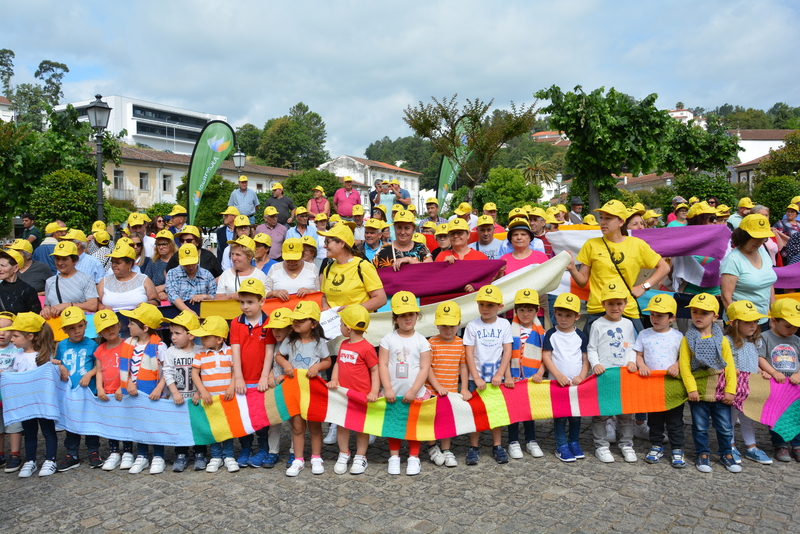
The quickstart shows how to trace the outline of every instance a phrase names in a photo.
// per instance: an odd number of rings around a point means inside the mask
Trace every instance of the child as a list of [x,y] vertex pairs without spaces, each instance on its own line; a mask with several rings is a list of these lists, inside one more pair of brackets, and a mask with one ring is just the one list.
[[[574,326],[580,317],[580,299],[572,293],[561,293],[556,299],[553,305],[553,311],[556,325],[545,333],[542,346],[542,361],[550,376],[562,387],[579,384],[589,375],[589,365],[587,353],[588,337]],[[555,456],[563,462],[574,462],[585,457],[579,444],[581,417],[560,417],[554,419]],[[538,384],[542,381],[542,375],[538,373],[531,378]],[[569,424],[569,430],[567,434],[567,424]]]
[[[480,316],[468,324],[465,330],[463,342],[465,346],[466,362],[470,375],[469,388],[470,392],[486,389],[487,381],[498,387],[505,380],[506,387],[513,388],[514,384],[509,367],[511,356],[513,339],[509,321],[498,316],[503,306],[503,297],[500,288],[487,284],[478,290],[476,298]],[[491,429],[493,444],[493,455],[497,463],[503,464],[509,461],[508,455],[501,444],[502,427]],[[479,432],[470,433],[470,447],[466,456],[466,465],[476,465],[479,461]]]
[[[511,323],[512,336],[513,340],[510,367],[511,377],[516,380],[524,380],[537,374],[543,377],[545,369],[541,362],[541,350],[544,330],[537,316],[539,311],[539,300],[538,295],[535,291],[528,289],[522,289],[516,293],[514,303],[514,311],[515,315]],[[543,453],[537,442],[534,421],[523,421],[526,445],[526,450],[534,457],[542,457]],[[523,452],[518,441],[519,433],[519,423],[514,423],[508,426],[509,456],[514,459],[523,459]]]
[[[402,402],[408,404],[415,400],[424,400],[431,397],[424,385],[430,370],[431,348],[425,337],[415,331],[420,309],[415,296],[407,291],[400,291],[391,298],[392,315],[394,330],[382,338],[379,349],[380,376],[386,402],[393,404],[400,395]],[[421,442],[414,440],[408,440],[409,451],[406,472],[409,477],[420,473],[419,453]],[[401,439],[388,438],[390,456],[387,469],[390,475],[399,475],[401,462],[399,454]]]
[[[133,396],[144,393],[152,400],[159,399],[165,383],[159,372],[163,362],[166,346],[155,331],[163,321],[163,317],[159,309],[148,303],[143,303],[133,310],[121,310],[121,314],[129,318],[129,330],[131,337],[124,342],[129,346],[122,350],[120,361],[120,378],[123,392]],[[132,464],[126,462],[126,454],[122,458],[120,469],[128,469],[130,474],[139,474],[150,465],[150,474],[157,474],[163,472],[165,466],[163,445],[153,445],[153,462],[151,467],[148,459],[149,444],[136,443],[136,458]]]
[[[292,310],[288,308],[277,308],[271,313],[266,327],[275,339],[275,342],[270,349],[274,357],[275,351],[275,347],[280,345],[288,336],[292,328],[292,321],[290,317]],[[281,433],[284,423],[269,426],[268,436],[269,452],[261,467],[272,469],[279,461],[280,439]],[[276,374],[281,375],[282,369],[273,358],[273,364],[269,374],[269,387],[276,387],[275,378]],[[290,452],[287,462],[287,468],[291,467],[294,457],[294,451],[293,444],[290,444]]]
[[[748,396],[750,391],[749,382],[751,373],[759,373],[759,348],[762,344],[758,321],[766,316],[760,313],[751,301],[740,300],[731,304],[726,311],[729,321],[726,331],[726,337],[731,347],[738,377],[736,395],[731,409],[732,429],[738,417],[740,424],[740,430],[746,446],[745,457],[751,460],[764,465],[769,465],[773,462],[766,453],[757,448],[755,433],[754,422],[741,411],[742,404]],[[732,451],[733,456],[737,463],[741,463],[741,456],[736,447],[734,441]]]
[[[256,388],[263,393],[269,388],[268,379],[272,366],[275,340],[270,331],[266,328],[267,316],[261,309],[265,301],[266,292],[263,283],[257,279],[251,278],[244,281],[239,288],[238,295],[240,308],[243,313],[231,323],[230,338],[233,360],[233,368],[237,394],[245,394],[248,388]],[[255,432],[258,437],[258,449],[253,455],[251,450],[254,439],[252,434],[240,438],[241,450],[237,462],[240,467],[261,467],[268,453],[268,434],[269,428],[265,427]]]
[[[11,342],[22,351],[16,355],[11,371],[22,372],[32,370],[49,362],[55,355],[56,345],[51,328],[40,315],[32,312],[23,312],[16,316],[11,326],[2,327],[2,331],[11,331]],[[29,478],[37,469],[36,459],[38,432],[40,427],[45,440],[45,460],[39,473],[39,477],[50,476],[58,470],[55,460],[57,451],[57,438],[55,428],[55,421],[42,418],[34,418],[22,422],[25,438],[26,460],[19,472],[19,478]]]
[[[627,303],[628,291],[623,285],[613,282],[603,287],[600,298],[605,314],[592,323],[587,350],[588,360],[595,375],[602,375],[607,367],[627,367],[630,372],[636,372],[635,354],[633,347],[636,335],[633,323],[622,315]],[[615,461],[609,449],[609,443],[606,439],[607,434],[606,423],[611,418],[607,416],[593,416],[592,421],[592,430],[594,439],[595,455],[601,462],[610,463]],[[630,463],[638,461],[633,446],[633,414],[616,415],[616,417],[621,436],[618,443],[625,461]]]
[[[692,414],[692,431],[696,453],[696,467],[699,471],[707,473],[712,471],[709,457],[708,430],[710,417],[716,431],[719,448],[720,461],[729,472],[740,472],[742,468],[734,460],[731,449],[731,444],[733,437],[730,406],[733,402],[736,391],[736,372],[729,342],[715,322],[718,317],[719,303],[715,297],[707,293],[701,293],[692,298],[688,306],[691,310],[692,321],[681,344],[680,355],[680,374],[687,391],[690,409]],[[701,400],[693,372],[709,370],[725,371],[720,377],[713,401]]]
[[[0,409],[0,467],[5,466],[5,473],[17,472],[22,464],[20,454],[22,438],[22,423],[15,423],[6,427],[3,418],[2,409]],[[11,331],[1,329],[12,326],[15,316],[12,312],[2,311],[0,315],[0,373],[12,370],[15,358],[22,350],[11,343]],[[5,434],[9,434],[11,453],[7,462],[4,454],[5,448]]]
[[[438,329],[439,334],[428,339],[431,349],[431,367],[426,386],[433,393],[444,396],[449,392],[455,393],[459,391],[459,379],[461,383],[460,391],[463,399],[468,401],[471,397],[468,385],[468,371],[466,363],[466,354],[462,339],[456,335],[461,323],[461,309],[455,301],[444,301],[437,306],[434,322]],[[430,447],[428,451],[431,461],[438,466],[456,467],[457,463],[456,457],[450,450],[452,438],[441,439],[441,450],[435,441],[429,442]]]
[[[85,333],[87,324],[84,311],[80,308],[73,306],[69,306],[63,310],[60,316],[62,328],[68,337],[59,343],[53,363],[59,366],[62,380],[69,381],[72,388],[87,387],[96,395],[96,382],[94,378],[97,372],[97,368],[94,353],[98,345],[92,340],[85,337]],[[66,456],[58,462],[57,469],[60,473],[80,466],[78,451],[80,444],[81,436],[66,430],[64,442]],[[104,465],[99,453],[100,436],[86,436],[85,440],[89,455],[89,462],[90,468],[96,468]]]
[[[762,344],[759,350],[759,366],[765,379],[771,377],[779,383],[784,383],[788,377],[792,384],[800,384],[800,339],[796,335],[800,321],[800,306],[793,299],[779,299],[771,307],[771,329],[761,334]],[[783,462],[790,462],[791,458],[788,445],[782,437],[770,430],[770,437],[775,450],[776,460]],[[792,447],[791,453],[797,461],[800,461],[800,434],[789,441]]]
[[[197,390],[192,378],[192,367],[197,348],[194,341],[194,337],[190,332],[201,327],[197,315],[190,311],[185,310],[172,319],[165,319],[170,325],[170,330],[172,346],[168,348],[164,355],[164,362],[162,373],[165,385],[173,402],[177,405],[184,404],[185,400],[193,398]],[[173,465],[173,472],[183,472],[188,464],[189,446],[175,447],[177,457]],[[206,470],[207,462],[205,455],[207,449],[206,445],[194,445],[194,471]]]
[[[380,381],[378,369],[378,357],[373,346],[363,338],[370,324],[369,312],[363,306],[356,304],[347,306],[340,313],[342,334],[347,339],[341,343],[336,363],[333,368],[331,379],[327,385],[330,390],[342,387],[365,395],[368,402],[376,402],[380,391]],[[347,470],[347,465],[350,458],[349,442],[350,438],[350,430],[341,426],[336,433],[340,452],[334,468],[335,474],[344,474]],[[366,470],[367,464],[366,454],[369,443],[369,434],[358,432],[356,436],[356,453],[350,472],[354,475],[361,474]]]
[[[193,336],[201,338],[203,350],[198,350],[194,357],[192,365],[192,378],[196,391],[193,398],[194,405],[198,405],[201,399],[206,406],[213,405],[213,395],[222,395],[222,400],[229,401],[234,398],[235,390],[235,379],[233,375],[233,360],[232,351],[225,341],[229,332],[229,327],[225,319],[219,316],[208,316],[198,329],[188,331]],[[206,468],[206,472],[215,473],[224,464],[229,473],[239,471],[240,467],[233,456],[233,438],[211,445],[211,458]]]
[[[300,301],[290,316],[292,322],[292,329],[276,354],[276,360],[286,377],[293,378],[295,369],[306,369],[308,378],[314,378],[323,370],[328,369],[331,365],[323,329],[319,323],[320,309],[315,301]],[[286,472],[287,476],[296,477],[304,467],[305,430],[307,426],[311,439],[311,462],[313,474],[324,474],[324,465],[321,457],[322,441],[322,428],[320,422],[310,421],[306,422],[299,414],[292,417],[292,435],[295,454],[295,458]]]
[[[649,311],[652,327],[641,331],[633,347],[636,354],[636,361],[640,376],[649,376],[652,370],[665,370],[670,376],[677,377],[679,373],[679,357],[680,347],[683,336],[680,331],[671,327],[676,317],[677,303],[671,294],[660,294],[651,298],[645,311]],[[663,445],[665,426],[671,447],[671,465],[675,468],[684,468],[686,464],[684,458],[683,449],[685,442],[683,417],[684,403],[665,412],[656,412],[648,413],[650,450],[645,459],[646,463],[656,464],[664,454]]]
[[[120,375],[120,362],[124,350],[128,350],[128,360],[133,348],[124,342],[120,335],[120,322],[115,312],[108,310],[102,310],[94,315],[95,330],[104,341],[95,351],[94,355],[99,369],[96,375],[97,396],[100,400],[109,401],[108,395],[113,394],[116,401],[121,401],[123,397],[123,392]],[[101,467],[103,471],[112,471],[124,461],[130,467],[134,460],[132,452],[133,443],[129,441],[123,442],[123,456],[119,452],[119,440],[108,439],[110,454]]]

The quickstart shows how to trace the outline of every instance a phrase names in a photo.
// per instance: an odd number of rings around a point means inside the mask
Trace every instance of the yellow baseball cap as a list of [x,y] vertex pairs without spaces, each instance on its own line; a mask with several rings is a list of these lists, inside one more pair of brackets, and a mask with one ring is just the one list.
[[370,218],[364,225],[366,229],[367,228],[374,229],[380,231],[383,229],[383,221],[374,218]]
[[324,196],[325,193],[324,188],[321,186],[318,185],[314,187],[313,186],[312,190],[320,191]]
[[349,328],[361,331],[367,331],[370,321],[369,312],[361,304],[353,304],[345,307],[339,314],[342,322]]
[[309,235],[305,235],[300,238],[300,240],[303,245],[307,245],[312,247],[316,250],[318,246],[317,240],[313,237]]
[[430,197],[426,199],[425,204],[436,204],[438,207],[439,203],[439,202],[437,198],[435,197]]
[[608,214],[614,216],[618,217],[624,220],[627,218],[628,214],[627,209],[623,203],[618,200],[613,199],[609,201],[600,208],[594,210],[592,211],[599,212],[603,212]]
[[524,304],[528,304],[538,306],[540,305],[538,293],[536,291],[529,289],[522,289],[516,292],[514,302],[515,305]]
[[94,314],[93,320],[96,332],[99,333],[109,327],[114,325],[119,324],[119,320],[117,316],[113,311],[107,310],[101,310]]
[[328,216],[324,213],[319,213],[315,215],[313,219],[315,222],[326,221],[328,220]]
[[497,207],[495,203],[493,202],[486,202],[483,207],[483,211],[497,211]]
[[77,246],[73,242],[69,241],[61,241],[54,247],[54,251],[49,255],[54,256],[58,256],[62,257],[71,256],[77,256],[78,254]]
[[271,190],[282,189],[284,188],[282,184],[279,182],[277,182],[272,185]]
[[355,216],[364,215],[364,209],[363,205],[359,204],[356,205],[352,207],[352,215]]
[[248,177],[244,175],[240,175],[238,179],[239,182],[246,182],[248,181]]
[[172,319],[164,318],[164,321],[170,323],[182,326],[188,331],[197,330],[200,326],[200,322],[197,315],[187,310],[185,310]]
[[382,212],[384,215],[385,217],[386,213],[386,206],[385,206],[382,204],[377,204],[373,209],[373,213],[374,211],[374,210],[378,210]]
[[447,235],[449,230],[449,224],[447,223],[444,223],[437,225],[435,231],[435,235]]
[[[647,210],[642,217],[646,220],[652,218],[658,218],[659,214],[653,210]],[[584,221],[585,223],[585,219],[584,217]]]
[[555,218],[554,214],[549,211],[549,208],[548,210],[545,214],[544,218],[546,223],[552,225],[559,225],[563,222]]
[[393,220],[393,224],[403,223],[407,223],[414,224],[415,220],[414,214],[410,211],[404,210],[405,211],[400,211],[394,215]]
[[769,220],[766,216],[759,214],[751,214],[744,217],[740,223],[739,228],[748,233],[751,238],[758,239],[772,237],[774,234],[770,226]]
[[[50,222],[45,228],[45,234],[50,234],[61,231],[65,231],[68,229],[55,222]],[[105,229],[105,225],[102,221],[98,221],[93,224],[93,231],[95,226],[99,222],[104,225],[102,229]]]
[[689,202],[691,204],[699,202],[699,198],[695,196],[691,196],[693,197],[690,197]]
[[247,293],[251,294],[256,295],[263,298],[266,294],[265,288],[262,282],[255,278],[248,278],[239,285],[238,293]]
[[116,258],[127,258],[135,260],[136,254],[135,250],[129,245],[121,240],[118,240],[113,251],[109,254],[105,255],[105,257]]
[[183,216],[184,216],[188,215],[187,210],[181,206],[179,205],[174,205],[170,213],[169,214],[170,217]]
[[339,224],[327,231],[321,231],[317,234],[327,237],[331,237],[339,239],[346,243],[349,247],[353,247],[354,243],[354,236],[352,230],[347,226],[343,224]]
[[400,291],[392,296],[391,305],[392,313],[398,315],[420,311],[417,301],[416,296],[412,293],[408,291]]
[[677,312],[677,303],[673,296],[669,294],[657,294],[651,298],[647,307],[643,310],[646,311],[661,313],[670,313],[676,316]]
[[414,204],[410,204],[407,206],[407,210],[411,212],[416,213],[417,209],[415,205]]
[[682,209],[686,209],[688,213],[689,206],[685,203],[681,203],[677,205],[676,205],[674,209],[675,213],[676,212]]
[[558,296],[553,306],[555,308],[563,308],[572,311],[576,313],[580,313],[581,302],[579,297],[569,292],[565,292],[558,295]]
[[282,245],[282,256],[284,260],[297,260],[301,259],[303,250],[302,241],[298,238],[289,238],[284,241]]
[[612,282],[604,286],[601,293],[600,302],[613,299],[628,299],[629,294],[622,284]]
[[[767,317],[767,315],[760,313],[754,304],[748,300],[740,300],[730,304],[726,311],[729,320],[754,321]],[[784,300],[792,300],[790,299],[781,299]]]
[[222,338],[226,338],[229,332],[229,327],[227,322],[222,316],[208,316],[198,328],[189,331],[190,334],[196,337],[215,336]]
[[240,215],[239,209],[233,206],[228,206],[225,211],[219,213],[222,215],[232,215],[236,216]]
[[280,329],[291,325],[292,323],[290,316],[292,312],[289,308],[283,307],[274,310],[270,315],[269,320],[266,326],[268,328]]
[[163,321],[163,316],[157,307],[148,303],[141,303],[133,310],[121,310],[120,313],[125,316],[134,319],[151,328],[154,329],[158,328]]
[[476,301],[489,302],[503,305],[503,297],[502,292],[500,288],[494,285],[489,284],[484,286],[480,288],[476,295],[475,299]]
[[398,179],[394,178],[390,180],[390,183],[393,185],[400,185],[400,183]]
[[33,252],[33,248],[31,242],[25,239],[16,239],[10,244],[5,246],[6,248],[15,250],[19,251],[23,251],[32,254]]
[[404,211],[405,209],[405,207],[403,205],[399,204],[393,204],[392,208],[392,212],[400,211]]
[[[539,207],[532,207],[528,212],[528,216],[530,217],[535,216],[543,218],[543,219],[546,218],[546,211]],[[593,214],[591,217],[594,218]]]
[[422,228],[427,228],[435,230],[437,225],[432,221],[428,221],[423,224],[422,223]]
[[644,209],[638,210],[632,207],[627,209],[627,215],[625,219],[627,220],[636,215],[644,215],[645,211]]
[[583,217],[583,224],[588,225],[595,226],[599,226],[599,224],[596,219],[596,217],[592,214],[588,214]]
[[716,214],[716,208],[710,206],[706,201],[696,203],[691,206],[687,215],[688,218],[692,218],[702,214]]
[[309,215],[308,209],[302,206],[300,206],[295,209],[295,217],[302,215]]
[[348,182],[348,181],[352,182],[353,180],[353,179],[350,175],[346,176],[341,180],[344,182]]
[[161,230],[156,234],[155,238],[158,239],[163,239],[170,240],[170,241],[174,239],[175,235],[173,234],[168,230],[164,229],[165,230]]
[[717,207],[716,212],[716,216],[721,217],[730,216],[730,207],[726,205],[722,204]]
[[463,231],[468,232],[470,231],[469,224],[464,219],[456,218],[448,223],[448,233],[458,231]]
[[86,318],[84,311],[80,308],[76,306],[69,306],[61,312],[60,316],[61,322],[61,326],[65,327],[80,323],[80,322],[85,320]]
[[424,245],[426,245],[427,241],[424,235],[418,232],[415,232],[412,237],[412,241]]
[[105,230],[98,230],[93,233],[94,238],[97,243],[101,245],[107,245],[110,241],[111,238],[109,233]]
[[342,221],[341,217],[337,214],[333,214],[332,216],[331,214],[329,221],[332,223],[337,223]]
[[477,226],[485,225],[489,225],[494,226],[494,219],[490,216],[486,215],[482,215],[478,217]]
[[253,241],[257,244],[261,244],[267,247],[272,247],[272,239],[270,235],[265,233],[258,233],[253,237]]
[[264,216],[273,216],[278,215],[278,210],[273,206],[267,206],[264,211]]
[[561,204],[556,205],[556,207],[559,212],[568,213],[568,211],[565,205]]
[[62,239],[67,240],[77,240],[83,242],[87,242],[87,237],[84,232],[78,229],[70,229],[67,233]]
[[744,207],[745,208],[751,208],[755,207],[755,205],[749,197],[743,197],[738,203],[738,207],[740,208]]
[[687,307],[708,311],[718,314],[719,310],[719,302],[717,298],[710,294],[706,293],[700,293],[693,297]]
[[526,230],[531,234],[531,238],[534,237],[531,229],[530,224],[527,219],[523,218],[517,218],[510,221],[508,227],[508,231],[510,235],[512,230],[518,229],[522,229]]
[[255,243],[251,237],[245,235],[241,235],[235,240],[230,240],[226,243],[233,245],[234,244],[246,247],[247,248],[254,252],[255,250]]
[[787,210],[790,209],[800,212],[800,206],[799,208],[797,204],[791,203],[793,204],[789,204],[786,208]]
[[17,331],[34,333],[41,331],[45,321],[39,314],[32,312],[23,312],[16,315],[11,326],[0,328],[0,331]]
[[458,207],[454,210],[457,215],[462,216],[472,212],[472,208],[470,204],[466,202],[461,202]]
[[773,318],[782,318],[794,326],[800,327],[800,303],[790,298],[783,298],[775,301],[772,305],[770,311],[770,316]]
[[125,244],[133,248],[133,243],[132,239],[126,236],[123,236],[116,242],[119,243]]
[[127,223],[129,227],[141,225],[145,224],[144,214],[140,213],[132,213],[128,215]]
[[249,217],[248,217],[244,215],[237,215],[234,220],[234,226],[237,227],[241,227],[250,226],[250,222]]
[[315,301],[300,301],[295,307],[289,317],[292,321],[297,320],[311,319],[317,321],[319,321],[321,313],[319,306]]
[[445,301],[438,304],[435,314],[434,324],[438,326],[459,326],[462,318],[460,308],[456,302],[452,301]]
[[195,265],[199,263],[199,252],[196,246],[187,243],[180,246],[178,253],[179,259],[179,264],[182,266],[191,265]]
[[174,237],[178,237],[185,234],[193,235],[199,239],[201,236],[199,229],[195,226],[191,225],[185,225],[181,231],[174,234]]

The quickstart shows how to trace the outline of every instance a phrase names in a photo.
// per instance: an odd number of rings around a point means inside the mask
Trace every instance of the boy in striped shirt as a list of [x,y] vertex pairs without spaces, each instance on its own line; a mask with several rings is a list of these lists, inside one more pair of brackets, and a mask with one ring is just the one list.
[[[190,334],[201,339],[202,349],[198,350],[194,357],[192,365],[192,378],[197,390],[194,397],[193,401],[196,406],[202,398],[204,405],[213,405],[213,395],[223,395],[223,400],[228,401],[234,398],[235,390],[235,381],[233,373],[233,357],[231,348],[225,343],[229,330],[227,322],[221,316],[210,316],[202,324],[199,329],[191,330]],[[228,439],[221,443],[215,443],[210,446],[212,458],[206,468],[206,472],[215,473],[224,464],[229,472],[237,472],[240,468],[234,457],[233,444],[233,439]]]

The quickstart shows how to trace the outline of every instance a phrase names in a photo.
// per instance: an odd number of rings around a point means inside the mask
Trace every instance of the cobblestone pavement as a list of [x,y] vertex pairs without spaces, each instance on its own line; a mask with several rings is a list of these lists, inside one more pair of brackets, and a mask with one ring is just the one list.
[[[712,474],[700,474],[693,466],[692,446],[687,447],[688,468],[679,471],[662,462],[653,466],[642,461],[649,443],[635,439],[640,462],[627,465],[612,445],[617,462],[603,465],[589,453],[586,460],[567,465],[555,459],[552,422],[537,423],[538,440],[545,452],[544,458],[527,457],[499,466],[491,457],[489,432],[482,436],[480,465],[465,467],[466,438],[456,438],[453,449],[459,460],[458,468],[435,467],[422,452],[422,473],[416,477],[387,475],[387,442],[380,438],[369,450],[369,466],[364,476],[334,475],[335,446],[324,446],[325,474],[315,477],[307,467],[296,479],[285,476],[284,469],[244,469],[238,473],[172,472],[170,466],[159,476],[90,470],[85,462],[78,468],[46,478],[19,479],[16,474],[0,474],[0,532],[251,532],[271,530],[281,532],[604,532],[608,531],[697,533],[714,532],[794,532],[800,519],[800,462],[762,466],[744,459],[743,473],[730,474],[715,460]],[[584,420],[581,442],[586,451],[593,450],[588,418]],[[771,453],[767,431],[759,429],[759,444]],[[59,455],[63,454],[63,433],[59,433]],[[172,449],[167,449],[168,464],[175,457]],[[282,443],[284,451],[289,438],[286,430]],[[690,428],[687,424],[687,440],[691,443]]]

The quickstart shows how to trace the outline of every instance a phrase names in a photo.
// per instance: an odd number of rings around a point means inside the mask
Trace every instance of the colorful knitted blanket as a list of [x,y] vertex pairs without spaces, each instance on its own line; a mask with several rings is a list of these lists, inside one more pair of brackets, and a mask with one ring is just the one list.
[[[227,402],[217,395],[210,406],[187,403],[179,406],[166,399],[151,401],[142,395],[104,402],[97,399],[85,388],[72,389],[60,380],[55,365],[46,364],[34,370],[22,373],[3,373],[0,378],[6,424],[37,417],[56,420],[60,426],[81,435],[98,435],[106,438],[175,446],[212,443],[243,436],[263,427],[288,420],[291,416],[299,415],[308,420],[329,422],[372,435],[415,440],[430,440],[456,436],[503,426],[519,421],[574,416],[609,415],[664,411],[688,401],[682,381],[658,370],[645,378],[621,368],[611,368],[598,377],[591,376],[578,386],[561,387],[554,381],[535,383],[530,380],[517,382],[514,388],[489,386],[466,402],[457,393],[421,402],[388,404],[383,398],[367,404],[365,395],[344,389],[330,390],[319,376],[309,380],[302,369],[295,372],[297,376],[264,393],[251,389]],[[800,386],[763,379],[756,375],[751,378],[751,391],[743,407],[747,416],[768,426],[788,440],[800,433]],[[707,372],[694,373],[703,400],[713,400],[718,376]]]

